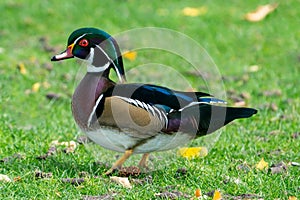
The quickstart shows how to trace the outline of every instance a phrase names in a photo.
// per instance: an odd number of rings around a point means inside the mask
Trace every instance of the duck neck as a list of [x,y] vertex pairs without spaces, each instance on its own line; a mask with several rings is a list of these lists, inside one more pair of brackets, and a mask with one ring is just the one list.
[[73,115],[77,124],[78,124],[81,129],[85,130],[89,129],[89,124],[90,116],[98,99],[108,88],[113,87],[115,83],[110,80],[107,75],[108,75],[106,71],[102,72],[92,73],[88,72],[81,81],[75,91],[72,98],[72,109]]

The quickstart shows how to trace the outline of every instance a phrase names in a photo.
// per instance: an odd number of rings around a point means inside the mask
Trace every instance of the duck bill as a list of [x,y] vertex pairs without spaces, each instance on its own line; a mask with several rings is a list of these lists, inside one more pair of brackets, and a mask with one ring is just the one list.
[[68,46],[66,50],[59,54],[52,57],[51,60],[52,61],[57,61],[67,59],[72,58],[75,56],[72,53],[72,52],[74,45],[75,44],[72,44]]

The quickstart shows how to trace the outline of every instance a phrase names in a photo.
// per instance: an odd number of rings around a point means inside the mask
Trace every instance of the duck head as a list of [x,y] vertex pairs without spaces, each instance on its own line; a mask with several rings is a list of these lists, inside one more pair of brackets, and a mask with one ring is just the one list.
[[66,59],[74,58],[78,58],[87,62],[87,72],[94,73],[101,73],[105,76],[108,76],[111,68],[115,70],[120,81],[123,82],[126,80],[125,75],[122,58],[119,47],[117,43],[114,38],[107,33],[101,30],[94,28],[81,28],[76,30],[69,36],[66,50],[59,54],[52,57],[51,61],[58,61]]

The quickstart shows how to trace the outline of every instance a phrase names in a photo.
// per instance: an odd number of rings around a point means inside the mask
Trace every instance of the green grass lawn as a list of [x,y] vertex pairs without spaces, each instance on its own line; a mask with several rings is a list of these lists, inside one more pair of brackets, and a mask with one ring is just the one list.
[[[219,190],[224,199],[242,198],[287,199],[292,196],[300,198],[300,166],[292,166],[291,162],[300,163],[300,136],[299,121],[300,101],[299,94],[300,52],[299,48],[300,34],[299,24],[300,8],[299,1],[278,1],[279,7],[262,21],[254,23],[244,20],[244,14],[269,1],[153,1],[147,4],[136,0],[120,1],[61,1],[5,0],[0,3],[1,18],[0,23],[0,139],[0,174],[10,176],[11,182],[0,181],[0,199],[77,199],[99,197],[109,195],[117,199],[154,199],[159,197],[158,193],[169,192],[177,193],[179,199],[196,199],[194,193],[197,188],[210,197],[213,190]],[[229,104],[234,104],[237,97],[245,101],[246,106],[257,108],[260,113],[249,119],[239,120],[223,129],[219,139],[211,149],[206,157],[187,160],[177,155],[176,150],[154,154],[151,158],[152,170],[137,177],[130,177],[133,188],[127,189],[113,182],[101,174],[115,161],[118,154],[90,144],[77,146],[75,152],[66,155],[61,148],[53,155],[44,160],[36,159],[47,152],[53,140],[66,141],[74,140],[82,134],[75,124],[70,108],[71,96],[84,70],[80,63],[73,60],[52,64],[49,59],[55,54],[64,50],[68,36],[75,29],[88,26],[97,27],[115,35],[134,28],[153,27],[172,29],[188,36],[201,45],[213,59],[224,80],[214,84],[223,84]],[[180,84],[173,81],[165,71],[158,71],[159,67],[135,71],[137,66],[149,63],[157,63],[170,66],[190,83],[194,89],[208,92],[205,84],[201,77],[191,73],[191,67],[182,58],[160,50],[144,49],[137,52],[135,61],[125,60],[125,68],[129,71],[128,82],[146,81],[182,89]],[[181,10],[186,7],[202,7],[207,12],[195,17],[184,16]],[[85,172],[84,182],[79,185],[64,182],[65,178],[80,178],[83,172]],[[263,158],[269,164],[268,170],[256,170],[256,164]],[[284,161],[286,169],[282,169],[277,173],[271,173],[271,165],[277,165]],[[36,178],[35,171],[52,173],[51,178]],[[131,157],[127,165],[137,164],[139,155]],[[205,140],[201,140],[191,143],[192,146],[206,146]],[[60,96],[57,100],[45,98],[50,92]],[[32,92],[33,85],[37,83],[41,86]],[[186,173],[178,173],[177,169],[186,169]],[[252,65],[259,65],[258,69],[253,70]]]

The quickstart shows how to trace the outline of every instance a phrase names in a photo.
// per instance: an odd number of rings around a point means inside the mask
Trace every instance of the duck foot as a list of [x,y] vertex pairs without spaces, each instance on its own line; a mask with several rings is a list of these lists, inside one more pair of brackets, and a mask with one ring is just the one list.
[[150,153],[149,155],[149,153],[145,153],[145,155],[144,153],[138,165],[140,169],[144,169],[148,170],[149,169],[148,166],[148,161]]
[[105,175],[109,175],[113,173],[116,169],[120,169],[125,161],[132,155],[133,151],[132,149],[128,149],[130,150],[126,150],[122,157],[116,161],[112,167],[106,172],[105,171]]

